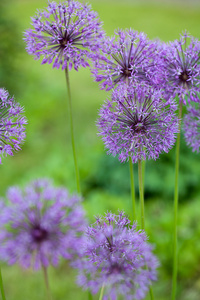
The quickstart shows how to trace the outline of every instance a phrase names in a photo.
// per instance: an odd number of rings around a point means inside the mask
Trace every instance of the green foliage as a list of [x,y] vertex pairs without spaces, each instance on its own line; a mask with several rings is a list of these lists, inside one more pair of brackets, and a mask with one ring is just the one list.
[[[11,95],[17,91],[18,91],[22,81],[23,81],[23,74],[17,66],[17,60],[19,59],[20,53],[22,49],[22,45],[20,39],[20,35],[17,26],[17,20],[16,22],[8,16],[8,7],[7,2],[1,1],[0,4],[0,87],[4,87],[10,91]],[[12,4],[12,0],[8,2],[10,3],[8,4]]]
[[[105,190],[114,195],[128,195],[130,191],[129,172],[127,163],[120,163],[117,158],[103,153],[99,156],[98,165],[92,171],[90,176],[86,179],[87,191],[99,188]],[[175,147],[168,153],[162,154],[159,159],[155,161],[153,160],[146,161],[145,168],[146,168],[145,177],[145,199],[160,198],[164,200],[173,200],[174,184]],[[185,146],[184,138],[182,135],[180,162],[180,177],[179,192],[181,201],[187,201],[192,197],[199,194],[200,190],[199,187],[200,169],[197,163],[198,154],[192,153],[191,149]],[[134,175],[136,179],[136,189],[138,192],[137,169],[137,164],[134,167]]]

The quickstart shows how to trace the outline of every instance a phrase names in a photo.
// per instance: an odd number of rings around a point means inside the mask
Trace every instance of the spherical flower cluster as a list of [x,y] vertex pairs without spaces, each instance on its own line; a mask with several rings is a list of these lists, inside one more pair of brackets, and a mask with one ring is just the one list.
[[119,160],[122,162],[131,158],[133,163],[138,161],[152,158],[156,160],[161,152],[168,152],[175,142],[176,134],[178,131],[178,119],[175,114],[176,104],[172,98],[164,99],[162,92],[158,90],[140,85],[136,87],[132,86],[120,86],[113,91],[112,99],[106,101],[100,110],[100,117],[97,123],[99,134],[102,138],[104,142],[109,154],[111,153],[113,156],[118,155]]
[[161,73],[160,76],[164,79],[163,84],[165,89],[167,90],[175,96],[176,94],[182,99],[184,104],[186,104],[185,95],[189,96],[187,101],[199,101],[197,96],[200,91],[200,54],[199,56],[200,48],[200,42],[186,33],[180,37],[180,40],[176,40],[166,45],[164,51],[161,52],[161,60],[162,68],[160,68]]
[[156,258],[152,253],[152,248],[147,242],[147,238],[144,232],[136,230],[136,224],[131,226],[130,222],[123,212],[121,212],[117,215],[107,213],[105,217],[100,217],[96,218],[96,223],[92,226],[88,227],[86,234],[86,239],[83,248],[82,258],[75,263],[76,267],[79,269],[78,284],[85,288],[89,288],[93,293],[97,293],[102,286],[104,286],[104,300],[110,299],[112,300],[116,300],[119,295],[123,295],[125,299],[130,300],[134,299],[139,300],[144,298],[152,281],[156,279],[156,269],[158,265],[158,262]]
[[109,90],[119,83],[124,82],[141,82],[150,84],[151,83],[153,71],[155,67],[155,60],[157,52],[157,44],[148,40],[145,34],[130,30],[124,31],[120,30],[116,32],[114,37],[110,38],[106,38],[103,43],[102,54],[97,61],[96,59],[93,67],[92,72],[97,82],[101,81],[101,87],[104,89]]
[[193,152],[195,151],[199,152],[200,148],[200,108],[198,103],[198,106],[195,107],[191,106],[187,108],[187,112],[184,117],[183,120],[183,130],[187,145],[191,147]]
[[76,1],[66,1],[58,4],[55,2],[49,2],[47,9],[39,13],[36,17],[32,18],[32,25],[35,29],[30,29],[25,32],[25,40],[27,43],[27,50],[29,54],[33,54],[37,60],[42,56],[43,57],[42,64],[47,63],[53,63],[53,67],[65,69],[67,67],[72,68],[73,65],[76,70],[81,66],[85,67],[89,65],[88,60],[92,51],[96,52],[99,47],[99,39],[101,39],[104,34],[101,28],[101,23],[98,18],[96,12],[92,11],[90,6]]
[[0,222],[2,228],[0,239],[0,258],[6,261],[10,264],[18,263],[26,268],[32,266],[35,270],[42,266],[46,267],[50,264],[57,265],[61,256],[67,259],[72,259],[79,251],[82,239],[81,234],[84,229],[86,224],[80,198],[76,195],[70,196],[65,188],[54,188],[50,180],[45,179],[41,179],[33,182],[29,185],[23,191],[17,187],[12,187],[8,190],[7,197],[9,204],[1,211]]
[[[13,155],[13,150],[20,150],[20,144],[24,141],[25,135],[25,129],[24,125],[28,123],[24,115],[24,109],[19,104],[15,102],[13,97],[9,97],[8,92],[4,89],[0,87],[0,129],[1,127],[0,134],[0,154],[3,156],[9,155]],[[0,162],[1,164],[1,157]]]

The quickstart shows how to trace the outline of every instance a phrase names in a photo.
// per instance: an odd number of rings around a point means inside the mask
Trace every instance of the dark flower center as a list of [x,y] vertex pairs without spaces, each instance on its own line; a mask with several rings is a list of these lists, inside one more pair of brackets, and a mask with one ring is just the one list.
[[40,226],[41,225],[36,225],[32,228],[31,233],[31,234],[35,242],[40,243],[47,239],[48,237],[48,231]]
[[114,263],[110,266],[109,270],[109,274],[113,274],[114,273],[115,274],[122,273],[123,269],[122,268],[119,264],[115,263]]
[[130,77],[131,76],[131,72],[132,72],[128,67],[124,69],[123,70],[123,75],[126,77]]
[[61,48],[65,48],[66,45],[69,41],[69,37],[67,36],[65,37],[64,37],[59,41]]
[[186,82],[187,81],[189,77],[187,71],[183,71],[179,76],[180,81],[182,82]]
[[133,124],[132,125],[132,129],[133,129],[135,133],[145,133],[146,129],[146,127],[142,121],[138,121],[137,123]]

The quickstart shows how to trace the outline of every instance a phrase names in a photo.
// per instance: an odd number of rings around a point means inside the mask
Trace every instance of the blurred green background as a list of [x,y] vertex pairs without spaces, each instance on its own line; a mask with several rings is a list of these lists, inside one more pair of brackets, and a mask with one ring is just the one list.
[[[10,157],[4,158],[1,166],[0,195],[4,196],[8,187],[12,185],[25,186],[30,180],[41,177],[50,177],[54,179],[56,184],[64,185],[72,192],[76,190],[75,178],[68,120],[66,89],[64,71],[52,69],[51,65],[42,65],[26,53],[23,38],[23,32],[30,27],[30,17],[35,15],[36,11],[47,6],[47,1],[39,0],[14,0],[0,1],[0,86],[6,88],[25,108],[28,121],[26,141],[21,151]],[[75,132],[79,166],[85,208],[88,216],[93,223],[93,215],[101,214],[108,210],[115,212],[119,209],[123,209],[130,214],[130,194],[128,165],[119,163],[118,159],[107,155],[102,141],[97,135],[97,130],[95,124],[100,106],[110,94],[100,90],[98,84],[93,81],[89,69],[80,69],[78,73],[72,69],[70,76],[73,103]],[[138,1],[90,0],[92,8],[98,12],[101,19],[104,23],[104,30],[111,36],[116,28],[132,28],[146,33],[149,38],[158,38],[164,41],[169,41],[179,38],[179,34],[186,30],[196,37],[200,39],[200,6],[197,1]],[[182,136],[180,164],[180,197],[178,234],[179,238],[179,254],[178,287],[177,299],[186,300],[200,300],[200,185],[200,169],[199,154],[192,153],[191,149],[187,148]],[[164,154],[156,161],[150,161],[146,162],[145,187],[145,193],[146,227],[150,242],[155,245],[155,251],[161,263],[158,282],[154,284],[155,299],[166,300],[170,298],[171,289],[172,259],[172,234],[174,171],[174,148],[168,154]],[[42,273],[22,270],[17,266],[9,267],[3,264],[3,275],[8,300],[42,300],[45,296]],[[75,272],[63,261],[58,269],[50,268],[50,283],[54,300],[67,299],[87,299],[87,294],[75,285]],[[136,187],[137,191],[137,165],[135,169]]]

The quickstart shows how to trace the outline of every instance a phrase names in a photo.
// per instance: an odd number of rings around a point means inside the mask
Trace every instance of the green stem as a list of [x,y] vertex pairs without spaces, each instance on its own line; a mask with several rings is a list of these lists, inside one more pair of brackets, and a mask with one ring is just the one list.
[[2,300],[6,300],[4,289],[2,277],[1,270],[0,268],[0,288],[2,299]]
[[91,300],[93,299],[93,297],[90,291],[88,291],[88,299]]
[[[130,177],[131,193],[132,210],[133,212],[133,221],[136,221],[136,205],[135,192],[134,175],[133,169],[133,165],[131,157],[129,157],[129,161]],[[130,82],[129,81],[129,77],[126,77],[126,83],[128,89],[128,87]]]
[[[141,217],[141,229],[145,230],[145,218],[144,201],[144,173],[145,165],[144,161],[138,160],[138,172],[139,190],[140,201]],[[154,300],[153,290],[151,286],[149,288],[150,299],[153,300]],[[147,266],[146,268],[148,269]]]
[[102,300],[103,298],[104,289],[104,285],[103,283],[100,293],[99,300]]
[[134,178],[133,165],[131,157],[129,157],[129,161],[130,173],[130,177],[131,193],[132,204],[133,216],[133,220],[136,221],[136,206],[135,195],[135,191]]
[[154,298],[152,286],[150,286],[149,289],[150,299],[153,300],[154,300]]
[[142,175],[143,171],[142,162],[139,158],[138,163],[138,173],[139,189],[140,202],[141,216],[141,229],[145,230],[145,220],[144,203],[144,196],[143,181],[143,177]]
[[80,185],[79,172],[78,166],[76,153],[75,140],[74,136],[73,119],[72,107],[71,94],[70,87],[69,76],[68,67],[66,67],[65,70],[66,79],[68,95],[69,107],[70,122],[71,138],[72,147],[74,160],[75,171],[76,177],[77,189],[78,193],[81,193]]
[[180,138],[182,112],[182,101],[180,101],[179,112],[178,116],[179,120],[179,132],[177,136],[176,147],[176,151],[175,170],[175,180],[174,199],[174,219],[173,238],[173,266],[172,285],[172,300],[175,300],[176,296],[177,278],[177,266],[178,262],[177,251],[177,228],[178,208],[178,188],[179,170],[179,166],[180,146]]
[[145,190],[144,182],[145,180],[145,160],[143,160],[142,163],[142,170],[143,184],[143,193]]
[[50,290],[48,277],[47,268],[43,266],[42,266],[44,278],[46,290],[47,299],[50,300],[52,300],[52,298]]

